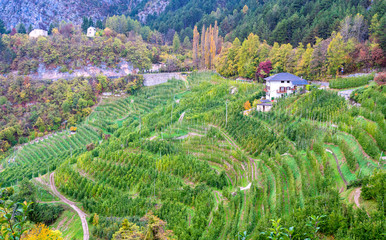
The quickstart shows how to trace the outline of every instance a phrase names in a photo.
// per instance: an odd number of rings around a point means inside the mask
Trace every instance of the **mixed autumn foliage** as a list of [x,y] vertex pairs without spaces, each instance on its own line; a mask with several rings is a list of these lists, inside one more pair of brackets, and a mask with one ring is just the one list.
[[143,76],[129,75],[125,77],[110,80],[103,75],[92,78],[79,77],[72,80],[44,81],[39,81],[33,80],[28,77],[10,75],[7,77],[0,77],[0,151],[5,152],[11,147],[17,144],[22,144],[62,128],[71,127],[81,121],[91,113],[91,109],[98,101],[98,96],[105,92],[117,93],[115,92],[133,93],[142,86],[143,80]]

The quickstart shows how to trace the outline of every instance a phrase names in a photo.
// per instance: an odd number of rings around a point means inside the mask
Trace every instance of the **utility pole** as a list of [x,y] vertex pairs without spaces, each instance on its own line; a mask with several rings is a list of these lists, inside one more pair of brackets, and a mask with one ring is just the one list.
[[140,137],[141,135],[141,115],[139,115],[140,129]]
[[226,126],[227,128],[228,116],[227,118],[228,113],[227,115],[227,110],[228,100],[226,100]]
[[175,96],[174,94],[172,105],[171,118],[171,125],[172,123],[172,117],[173,109],[173,105],[175,101]]

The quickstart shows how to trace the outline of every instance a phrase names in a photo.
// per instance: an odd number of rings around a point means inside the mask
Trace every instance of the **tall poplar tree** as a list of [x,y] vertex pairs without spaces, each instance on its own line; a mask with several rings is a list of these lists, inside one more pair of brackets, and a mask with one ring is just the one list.
[[199,58],[200,44],[199,46],[200,35],[197,29],[197,26],[194,27],[193,36],[193,61],[194,67],[198,68],[199,62]]

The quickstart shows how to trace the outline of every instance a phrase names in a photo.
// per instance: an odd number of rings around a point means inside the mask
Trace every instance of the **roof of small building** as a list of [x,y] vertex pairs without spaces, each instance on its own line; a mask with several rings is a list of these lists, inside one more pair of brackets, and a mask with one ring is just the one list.
[[289,73],[280,73],[273,75],[266,78],[264,79],[267,81],[290,81],[295,85],[304,85],[308,84],[307,80],[300,78],[299,77]]

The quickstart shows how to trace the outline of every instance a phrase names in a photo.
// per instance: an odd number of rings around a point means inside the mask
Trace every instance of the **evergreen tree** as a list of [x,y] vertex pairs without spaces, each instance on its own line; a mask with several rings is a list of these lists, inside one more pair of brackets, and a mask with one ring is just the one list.
[[81,25],[81,30],[82,28],[83,33],[87,33],[87,29],[89,28],[89,22],[88,18],[84,16],[83,19],[83,21]]
[[54,28],[54,26],[51,22],[50,24],[48,32],[48,34],[51,35]]
[[104,29],[103,24],[104,23],[100,20],[97,20],[96,23],[96,28],[100,29]]
[[31,31],[32,32],[33,29],[32,24],[30,24],[28,30],[28,35]]
[[26,32],[27,32],[24,24],[22,23],[20,23],[17,29],[17,32],[21,34],[26,34]]
[[173,50],[176,54],[179,50],[181,45],[179,36],[177,32],[175,32],[173,39]]
[[94,26],[94,23],[91,17],[90,17],[88,21],[88,27]]
[[0,19],[0,34],[5,34],[6,32],[5,26],[4,22]]
[[188,36],[187,35],[184,39],[183,43],[183,47],[188,49],[192,48],[192,45]]

